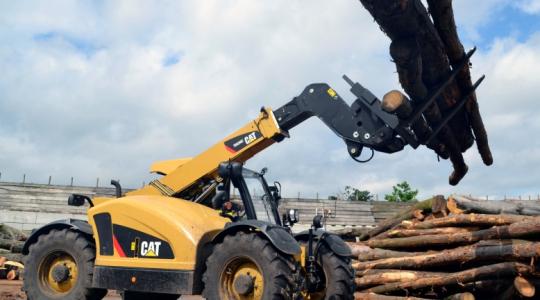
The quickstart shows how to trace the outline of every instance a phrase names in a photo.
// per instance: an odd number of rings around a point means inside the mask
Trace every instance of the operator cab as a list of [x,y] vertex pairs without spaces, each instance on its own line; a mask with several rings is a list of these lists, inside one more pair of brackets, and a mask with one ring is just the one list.
[[281,226],[291,226],[297,222],[298,214],[295,210],[286,214],[281,219],[278,210],[279,202],[281,198],[281,186],[278,182],[274,182],[274,185],[268,185],[264,175],[268,169],[265,168],[258,172],[245,168],[239,162],[224,162],[219,165],[218,169],[218,173],[222,180],[215,188],[215,192],[209,201],[204,201],[213,208],[220,211],[222,216],[230,218],[233,222],[243,220],[258,220]]
[[221,163],[218,169],[219,176],[223,179],[221,184],[217,186],[216,192],[211,201],[213,209],[221,210],[221,215],[231,218],[232,221],[236,221],[250,219],[255,219],[278,225],[282,225],[277,207],[280,197],[279,192],[279,188],[275,186],[269,187],[264,177],[265,168],[262,172],[258,172],[244,168],[241,163],[233,162]]

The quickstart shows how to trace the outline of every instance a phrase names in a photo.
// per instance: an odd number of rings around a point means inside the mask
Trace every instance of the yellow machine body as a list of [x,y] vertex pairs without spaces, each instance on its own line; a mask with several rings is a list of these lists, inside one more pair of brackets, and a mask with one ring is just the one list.
[[[229,219],[221,217],[217,211],[202,205],[172,197],[158,196],[130,196],[120,198],[111,199],[89,209],[88,218],[94,232],[103,234],[95,216],[110,215],[110,224],[104,224],[112,227],[112,245],[102,245],[104,238],[100,237],[96,238],[96,249],[101,249],[105,246],[112,247],[112,255],[104,255],[97,250],[95,266],[105,266],[183,270],[194,270],[196,265],[198,249],[208,243],[222,230]],[[148,246],[143,247],[143,243],[150,243],[160,241],[159,247],[163,250],[166,242],[172,250],[172,257],[161,258],[154,245],[152,256],[148,256]],[[118,226],[128,228],[134,232],[141,232],[149,236],[149,240],[135,239],[121,242],[123,232],[118,232]]]

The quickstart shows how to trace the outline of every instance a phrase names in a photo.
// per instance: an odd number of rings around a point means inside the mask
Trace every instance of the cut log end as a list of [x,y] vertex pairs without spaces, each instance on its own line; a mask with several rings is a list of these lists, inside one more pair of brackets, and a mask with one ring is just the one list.
[[17,279],[19,274],[18,271],[14,270],[12,270],[8,272],[6,278],[8,280],[15,280]]
[[514,283],[513,283],[515,288],[522,296],[527,297],[529,298],[534,296],[535,294],[535,288],[534,284],[533,284],[525,278],[520,276],[519,276],[515,278]]
[[386,112],[391,113],[396,113],[401,110],[406,110],[412,112],[412,108],[407,97],[401,92],[396,90],[392,90],[383,96],[382,107]]

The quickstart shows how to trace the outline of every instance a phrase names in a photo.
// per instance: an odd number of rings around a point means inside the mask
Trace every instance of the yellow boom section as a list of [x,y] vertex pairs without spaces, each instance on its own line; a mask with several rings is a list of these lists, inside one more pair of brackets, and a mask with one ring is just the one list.
[[[181,192],[199,180],[204,177],[218,179],[217,168],[221,162],[230,161],[244,162],[256,154],[274,143],[276,139],[282,138],[288,134],[281,130],[274,116],[273,111],[269,108],[263,108],[258,117],[224,139],[211,147],[205,151],[189,160],[179,162],[177,167],[173,170],[167,169],[167,175],[138,190],[130,192],[126,195],[161,195],[172,196]],[[172,164],[165,164],[169,166]]]

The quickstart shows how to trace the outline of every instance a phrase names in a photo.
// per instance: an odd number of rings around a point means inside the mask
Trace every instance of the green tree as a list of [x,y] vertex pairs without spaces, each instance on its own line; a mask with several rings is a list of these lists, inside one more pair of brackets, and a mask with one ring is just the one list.
[[345,188],[344,197],[346,200],[353,201],[371,201],[373,200],[373,196],[369,191],[365,190],[361,190],[350,186],[346,186]]
[[415,200],[419,192],[418,190],[413,190],[407,181],[403,181],[405,182],[398,183],[397,185],[393,186],[393,190],[391,194],[389,194],[385,195],[385,199],[390,202],[407,202]]

